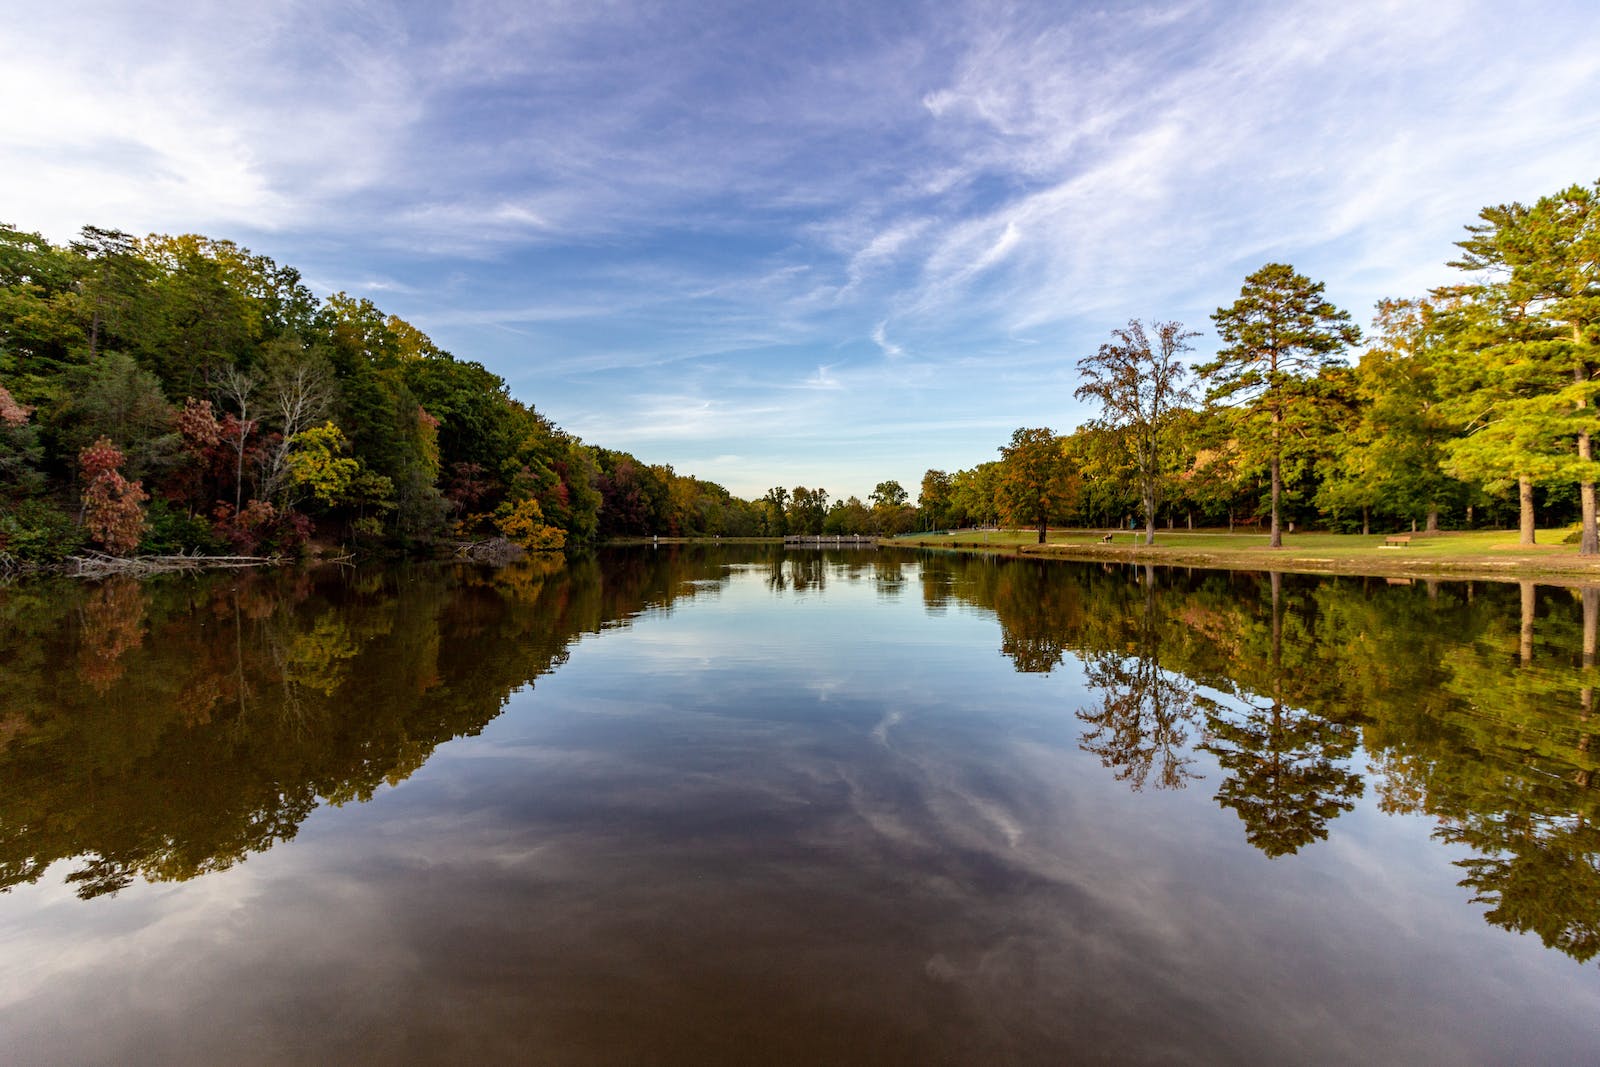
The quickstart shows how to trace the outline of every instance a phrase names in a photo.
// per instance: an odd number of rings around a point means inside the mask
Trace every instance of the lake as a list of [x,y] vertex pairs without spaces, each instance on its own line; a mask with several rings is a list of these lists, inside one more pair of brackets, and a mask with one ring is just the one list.
[[493,570],[450,566],[235,573],[200,579],[0,586],[0,1058],[9,1063],[537,1062],[542,1063],[1591,1062],[1600,1046],[1600,748],[1594,744],[1600,592],[1536,585],[1282,576],[853,550],[664,546]]

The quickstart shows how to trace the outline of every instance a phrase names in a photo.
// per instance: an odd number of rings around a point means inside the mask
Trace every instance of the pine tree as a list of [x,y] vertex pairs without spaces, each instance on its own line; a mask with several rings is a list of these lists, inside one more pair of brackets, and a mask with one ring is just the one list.
[[1212,318],[1224,346],[1215,360],[1196,369],[1210,385],[1206,400],[1240,408],[1244,417],[1240,421],[1240,443],[1248,455],[1268,461],[1271,477],[1271,548],[1282,546],[1280,514],[1284,456],[1295,438],[1304,438],[1320,404],[1318,376],[1323,367],[1335,362],[1346,346],[1360,343],[1360,332],[1348,314],[1323,298],[1323,283],[1314,283],[1287,264],[1269,263],[1246,278],[1239,298],[1228,308],[1219,308]]
[[[1550,480],[1579,483],[1582,513],[1581,554],[1600,554],[1595,484],[1600,475],[1591,440],[1600,427],[1596,403],[1600,332],[1600,180],[1591,186],[1574,185],[1529,207],[1516,203],[1485,208],[1459,245],[1465,254],[1450,265],[1478,274],[1477,281],[1450,291],[1466,301],[1479,328],[1466,334],[1461,359],[1482,361],[1481,380],[1468,396],[1479,430],[1495,427],[1491,440],[1471,447],[1516,465],[1544,467]],[[1519,470],[1524,505],[1523,540],[1531,543],[1531,478]],[[1559,441],[1562,458],[1551,459]]]

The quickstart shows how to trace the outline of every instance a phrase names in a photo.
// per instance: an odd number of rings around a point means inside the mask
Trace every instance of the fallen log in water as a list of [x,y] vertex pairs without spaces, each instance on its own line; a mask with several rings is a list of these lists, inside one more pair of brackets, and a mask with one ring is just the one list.
[[455,549],[455,557],[471,562],[498,565],[503,565],[521,559],[526,553],[522,547],[501,536],[477,541],[458,542]]
[[162,573],[185,572],[220,569],[241,569],[276,565],[282,562],[282,557],[236,556],[213,556],[197,554],[153,555],[130,557],[116,557],[94,552],[83,555],[69,557],[67,574],[74,577],[95,578],[118,576],[143,576]]

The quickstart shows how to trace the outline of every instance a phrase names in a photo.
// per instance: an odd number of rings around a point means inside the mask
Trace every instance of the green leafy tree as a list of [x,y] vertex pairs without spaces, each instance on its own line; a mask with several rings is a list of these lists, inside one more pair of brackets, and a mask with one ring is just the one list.
[[923,476],[918,502],[918,508],[922,515],[923,527],[930,530],[942,529],[955,525],[953,518],[953,480],[950,474],[942,470],[929,469]]
[[874,508],[897,508],[906,506],[910,500],[907,492],[898,481],[889,480],[880,482],[869,495],[869,500]]
[[822,534],[827,512],[827,492],[822,489],[810,490],[803,486],[797,486],[792,491],[787,508],[786,525],[789,532],[813,535]]
[[289,485],[304,489],[325,506],[331,507],[343,501],[360,469],[359,462],[340,454],[347,448],[345,438],[337,426],[329,420],[319,427],[309,427],[296,435],[295,446],[286,459],[286,480]]
[[851,496],[844,500],[837,501],[830,507],[824,522],[822,533],[833,536],[847,536],[864,535],[872,532],[873,526],[872,512],[857,496]]
[[1439,317],[1430,303],[1417,300],[1380,300],[1373,325],[1379,337],[1355,367],[1350,418],[1337,438],[1326,477],[1318,493],[1318,503],[1328,510],[1360,510],[1364,534],[1368,529],[1373,507],[1417,521],[1420,516],[1429,532],[1437,531],[1441,507],[1465,502],[1466,486],[1445,471],[1446,448],[1458,433],[1441,399]]
[[71,385],[70,394],[55,406],[53,421],[56,433],[65,447],[80,451],[102,436],[112,439],[124,456],[124,468],[129,477],[140,478],[171,465],[180,443],[172,433],[173,412],[155,375],[139,367],[132,357],[118,352],[105,352],[88,365],[64,376]]
[[1245,453],[1264,460],[1270,471],[1271,547],[1282,547],[1280,512],[1285,457],[1295,439],[1304,440],[1316,423],[1323,398],[1318,373],[1361,337],[1350,316],[1323,298],[1323,283],[1314,283],[1287,264],[1269,263],[1246,278],[1239,297],[1230,307],[1220,308],[1212,317],[1223,345],[1215,360],[1196,369],[1209,386],[1206,400],[1238,408],[1241,416],[1237,424],[1239,442]]
[[994,526],[998,521],[998,499],[1001,465],[999,461],[989,461],[969,469],[956,472],[952,477],[951,503],[963,524]]
[[769,536],[785,536],[788,532],[787,512],[786,507],[789,497],[788,490],[780,485],[768,490],[763,499],[766,512],[766,531]]
[[85,265],[80,257],[50,244],[42,236],[0,225],[0,372],[21,402],[50,404],[62,396],[62,371],[83,359],[83,298],[80,281]]
[[886,536],[895,536],[909,531],[915,523],[915,514],[909,503],[909,494],[896,479],[879,482],[869,496],[872,507],[873,525],[875,533]]

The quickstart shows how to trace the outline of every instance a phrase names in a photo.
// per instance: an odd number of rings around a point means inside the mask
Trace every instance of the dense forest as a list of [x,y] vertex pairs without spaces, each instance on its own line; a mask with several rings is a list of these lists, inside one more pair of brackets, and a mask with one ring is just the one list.
[[867,499],[831,500],[825,488],[776,487],[754,502],[666,466],[582,442],[513,396],[498,375],[441,349],[412,324],[342,292],[318,300],[294,270],[225,241],[190,235],[141,237],[89,227],[67,247],[0,225],[0,564],[52,563],[87,546],[106,552],[293,552],[313,540],[356,548],[421,547],[501,534],[531,549],[556,549],[615,537],[893,533],[974,525],[1120,527],[1139,515],[1151,541],[1159,524],[1269,527],[1276,546],[1285,529],[1460,528],[1517,523],[1528,544],[1537,525],[1578,524],[1584,553],[1600,552],[1595,501],[1596,368],[1600,368],[1600,183],[1485,210],[1460,243],[1462,280],[1424,296],[1381,301],[1366,345],[1352,317],[1289,265],[1271,262],[1246,278],[1237,299],[1211,316],[1219,344],[1212,361],[1191,366],[1194,333],[1176,322],[1130,323],[1076,367],[1095,417],[1064,437],[1045,427],[1017,429],[997,460],[953,473],[928,470],[915,505],[898,481],[881,481]]
[[588,446],[509,394],[503,380],[476,362],[456,359],[406,321],[341,292],[319,301],[295,271],[229,242],[190,235],[142,237],[90,228],[65,248],[14,228],[0,227],[0,553],[20,563],[48,563],[87,546],[107,552],[294,552],[313,538],[354,547],[424,547],[447,539],[505,535],[532,549],[549,549],[621,535],[763,534],[765,510],[716,486],[621,452]]

